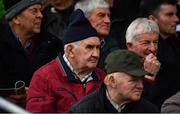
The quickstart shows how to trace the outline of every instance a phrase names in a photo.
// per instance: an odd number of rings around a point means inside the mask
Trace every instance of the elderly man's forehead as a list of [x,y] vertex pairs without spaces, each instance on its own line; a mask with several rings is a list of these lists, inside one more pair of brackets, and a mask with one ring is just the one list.
[[153,39],[154,38],[158,39],[159,37],[159,33],[158,33],[155,31],[149,31],[151,32],[146,32],[138,34],[135,36],[137,41],[139,38],[139,40],[141,39],[145,39],[149,38],[152,39],[152,35],[153,37],[154,35]]
[[93,14],[100,13],[108,13],[110,16],[110,9],[108,8],[98,7],[94,9],[93,8],[91,15]]

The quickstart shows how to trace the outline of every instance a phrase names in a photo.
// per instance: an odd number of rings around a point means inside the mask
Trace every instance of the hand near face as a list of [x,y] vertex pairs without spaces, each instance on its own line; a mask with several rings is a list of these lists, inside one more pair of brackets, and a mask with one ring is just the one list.
[[146,71],[154,75],[154,76],[150,78],[153,80],[154,80],[160,68],[160,64],[161,65],[159,61],[158,61],[156,56],[155,55],[151,53],[150,55],[149,53],[149,55],[145,57],[144,63],[144,67],[145,71]]

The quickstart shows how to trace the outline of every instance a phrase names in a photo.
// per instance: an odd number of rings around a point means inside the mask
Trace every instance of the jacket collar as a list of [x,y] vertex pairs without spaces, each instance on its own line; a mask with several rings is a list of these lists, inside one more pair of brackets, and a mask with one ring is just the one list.
[[[118,112],[110,102],[106,96],[106,89],[107,89],[105,84],[103,82],[97,94],[98,96],[99,101],[97,102],[99,102],[97,106],[95,107],[99,107],[98,110],[99,108],[102,112],[111,113],[118,113]],[[135,109],[133,108],[137,105],[138,101],[137,102],[133,102],[127,103],[123,109],[120,111],[125,113],[129,112],[133,112],[131,111]]]
[[6,22],[1,23],[0,32],[1,30],[0,34],[3,36],[1,36],[1,40],[12,48],[17,50],[23,52],[24,55],[26,56],[23,46],[21,44],[17,39],[17,37],[16,37],[8,23],[9,22],[4,21]]
[[104,83],[103,82],[98,92],[99,101],[100,103],[99,107],[101,111],[109,113],[118,113],[118,112],[113,106],[107,98],[106,95],[106,89],[107,89]]
[[[58,57],[60,61],[67,76],[68,80],[74,82],[79,83],[83,83],[78,79],[76,78],[76,74],[73,72],[72,71],[68,66],[66,62],[64,60],[62,54],[59,54]],[[99,76],[98,78],[96,71],[95,73],[95,70],[93,70],[91,76],[93,79],[94,80],[99,80]]]

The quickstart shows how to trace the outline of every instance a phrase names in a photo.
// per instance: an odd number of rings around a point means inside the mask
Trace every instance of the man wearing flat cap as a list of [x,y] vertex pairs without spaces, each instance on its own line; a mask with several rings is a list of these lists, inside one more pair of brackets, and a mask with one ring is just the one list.
[[138,55],[133,52],[126,50],[117,50],[115,51],[110,53],[107,57],[105,61],[106,63],[105,69],[106,69],[107,74],[102,85],[99,90],[92,93],[85,97],[70,108],[69,112],[78,113],[143,113],[158,112],[157,107],[156,107],[152,104],[144,99],[141,98],[141,94],[143,90],[143,86],[142,81],[143,81],[143,77],[148,74],[143,68],[143,64],[142,64]]
[[[41,0],[3,0],[4,6],[6,11],[4,16],[0,25],[0,89],[6,89],[15,88],[15,83],[20,80],[25,82],[27,87],[28,86],[29,86],[30,81],[35,70],[39,68],[41,66],[55,58],[58,54],[59,53],[58,44],[56,40],[52,39],[45,39],[40,37],[39,32],[40,34],[40,29],[42,17],[41,10]],[[7,95],[3,95],[7,93],[2,93],[4,94],[0,94],[0,96],[3,96],[7,97],[9,94]],[[18,102],[22,102],[19,99]]]
[[62,113],[66,112],[72,105],[83,97],[95,90],[99,87],[105,75],[103,71],[97,68],[96,67],[99,59],[100,49],[100,40],[95,29],[91,25],[89,21],[85,18],[83,12],[80,10],[75,10],[70,17],[70,23],[67,30],[66,34],[64,38],[64,55],[59,55],[58,57],[36,71],[32,79],[28,92],[26,109],[31,112],[40,113]]

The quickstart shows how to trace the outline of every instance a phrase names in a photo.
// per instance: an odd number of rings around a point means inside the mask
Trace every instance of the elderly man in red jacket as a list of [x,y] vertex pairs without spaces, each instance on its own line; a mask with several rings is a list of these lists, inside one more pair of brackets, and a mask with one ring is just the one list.
[[61,113],[66,112],[72,105],[91,92],[95,90],[99,87],[101,83],[104,78],[104,72],[96,67],[99,59],[100,51],[100,40],[95,29],[91,25],[87,19],[84,16],[83,12],[81,10],[77,10],[70,16],[70,23],[66,34],[64,38],[64,47],[65,52],[63,56],[60,55],[55,59],[35,72],[29,88],[27,99],[27,105],[26,107],[28,111],[39,113],[39,112],[50,113],[60,112]]

